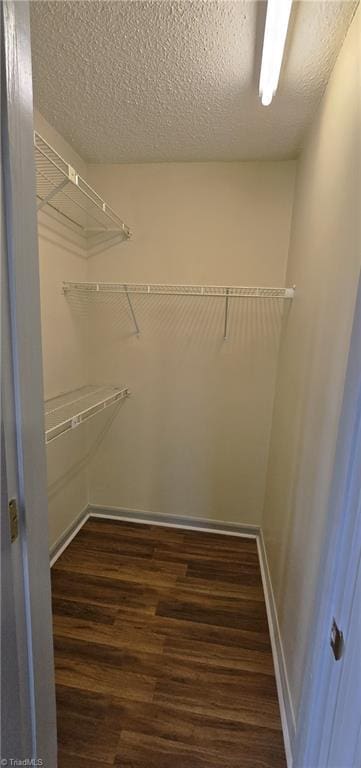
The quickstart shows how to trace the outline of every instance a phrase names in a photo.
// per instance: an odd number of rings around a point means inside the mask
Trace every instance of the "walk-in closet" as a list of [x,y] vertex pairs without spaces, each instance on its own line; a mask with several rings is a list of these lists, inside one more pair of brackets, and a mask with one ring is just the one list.
[[57,768],[311,768],[326,768],[357,766],[325,731],[333,714],[319,705],[320,733],[315,735],[315,709],[314,662],[322,656],[321,617],[326,625],[327,653],[342,658],[346,628],[335,614],[317,611],[330,515],[337,449],[351,353],[360,263],[360,71],[361,23],[358,2],[206,0],[37,1],[24,5],[31,45],[33,101],[32,168],[36,204],[44,407],[43,446],[47,470],[47,515],[55,672],[56,712]]

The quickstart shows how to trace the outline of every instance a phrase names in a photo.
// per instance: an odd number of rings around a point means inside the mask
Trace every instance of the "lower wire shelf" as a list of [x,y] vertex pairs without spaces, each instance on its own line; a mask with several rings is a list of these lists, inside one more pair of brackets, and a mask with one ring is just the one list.
[[88,385],[45,401],[45,440],[47,444],[93,417],[105,409],[130,395],[130,389],[112,386]]

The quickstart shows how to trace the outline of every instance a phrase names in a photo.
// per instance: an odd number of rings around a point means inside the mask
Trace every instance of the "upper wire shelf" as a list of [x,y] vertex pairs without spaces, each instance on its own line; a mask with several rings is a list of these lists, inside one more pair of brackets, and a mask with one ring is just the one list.
[[161,284],[123,283],[88,282],[63,282],[64,293],[73,292],[77,294],[100,293],[116,293],[127,294],[190,296],[232,298],[256,298],[293,299],[295,292],[295,288],[263,287],[237,286],[212,286]]
[[46,444],[50,443],[52,440],[77,427],[85,421],[90,419],[108,407],[129,396],[130,392],[128,388],[109,386],[87,385],[54,398],[48,399],[45,403],[45,440]]
[[131,233],[129,229],[114,211],[76,171],[73,167],[64,160],[38,133],[34,131],[34,139],[36,174],[36,191],[39,210],[46,206],[61,216],[62,220],[85,239],[86,246],[90,248],[95,247],[102,243],[111,243],[129,239]]

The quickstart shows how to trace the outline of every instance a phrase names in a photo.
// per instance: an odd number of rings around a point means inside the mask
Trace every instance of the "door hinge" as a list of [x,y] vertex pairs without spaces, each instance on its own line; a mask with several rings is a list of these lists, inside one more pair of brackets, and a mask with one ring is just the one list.
[[339,628],[334,618],[333,620],[332,627],[331,626],[330,644],[336,661],[340,660],[343,654],[344,646],[344,639],[342,631]]
[[11,540],[12,544],[17,538],[19,533],[19,526],[18,509],[16,499],[10,499],[8,507],[9,511],[10,533]]

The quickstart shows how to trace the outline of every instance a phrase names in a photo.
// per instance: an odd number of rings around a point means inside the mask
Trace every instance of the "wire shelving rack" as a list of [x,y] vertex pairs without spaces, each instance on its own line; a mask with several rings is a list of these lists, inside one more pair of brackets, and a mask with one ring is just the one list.
[[76,171],[73,167],[64,160],[38,133],[34,131],[34,142],[36,173],[36,189],[38,210],[45,208],[60,216],[62,221],[83,237],[87,248],[91,249],[102,244],[108,245],[129,239],[131,234],[129,229],[114,211]]
[[88,282],[63,282],[63,291],[65,295],[81,298],[121,294],[125,295],[127,299],[135,328],[135,332],[139,335],[140,331],[135,311],[131,297],[135,295],[160,296],[186,296],[190,297],[219,298],[224,299],[225,303],[224,316],[224,340],[228,339],[229,302],[234,299],[254,299],[293,300],[295,293],[295,287],[274,287],[195,285],[163,284]]
[[110,386],[87,385],[78,389],[70,391],[57,397],[46,400],[44,409],[45,423],[45,440],[47,444],[69,431],[79,426],[86,421],[92,418],[107,408],[117,403],[130,395],[129,389],[125,388]]
[[236,286],[225,286],[160,284],[88,282],[64,282],[63,287],[64,293],[73,292],[77,294],[102,293],[108,293],[160,295],[189,296],[231,298],[256,298],[293,299],[295,294],[295,288]]

